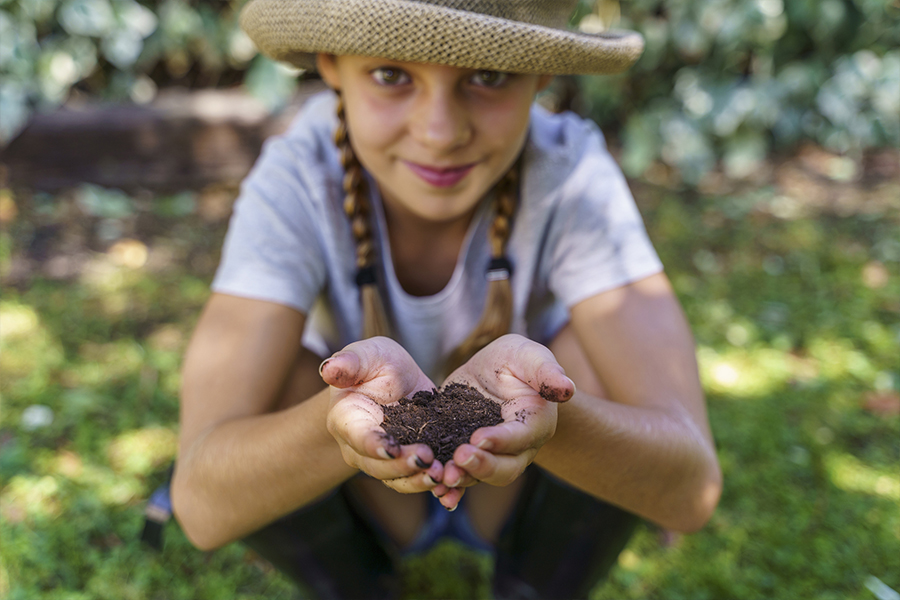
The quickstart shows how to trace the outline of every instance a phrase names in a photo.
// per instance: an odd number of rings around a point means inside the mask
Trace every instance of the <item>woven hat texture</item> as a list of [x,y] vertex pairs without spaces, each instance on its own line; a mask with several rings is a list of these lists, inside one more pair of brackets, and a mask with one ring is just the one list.
[[263,54],[277,60],[287,62],[304,69],[315,69],[315,53],[348,54],[383,57],[400,61],[419,62],[516,73],[564,74],[605,74],[622,72],[635,62],[643,50],[643,39],[637,32],[611,31],[598,34],[589,34],[565,29],[578,0],[252,0],[241,13],[241,25]]

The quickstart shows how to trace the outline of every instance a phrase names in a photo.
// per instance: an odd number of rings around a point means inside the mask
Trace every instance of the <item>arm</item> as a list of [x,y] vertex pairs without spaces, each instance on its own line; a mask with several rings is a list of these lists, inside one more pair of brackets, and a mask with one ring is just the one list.
[[[318,498],[362,469],[404,491],[419,492],[429,487],[413,457],[420,447],[408,446],[392,450],[391,456],[381,456],[368,428],[354,431],[342,421],[366,425],[350,402],[340,402],[348,393],[338,387],[326,388],[317,370],[319,359],[300,347],[305,316],[290,308],[272,303],[214,294],[205,308],[188,349],[183,372],[179,454],[172,486],[173,509],[188,538],[199,548],[212,549],[239,538]],[[333,373],[339,364],[354,365],[354,383],[363,388],[368,382],[392,382],[391,376],[384,376],[384,356],[344,351],[341,359],[329,361]],[[343,458],[350,445],[357,450],[352,468]],[[439,478],[439,463],[430,472]]]
[[[479,481],[505,486],[512,471],[520,472],[532,460],[574,486],[671,529],[686,531],[698,530],[711,516],[721,492],[721,475],[706,415],[705,402],[698,378],[692,338],[679,305],[665,276],[661,274],[594,296],[573,307],[571,322],[549,346],[553,354],[546,362],[545,372],[551,372],[558,362],[581,387],[568,401],[557,405],[555,431],[549,439],[501,426],[476,430],[469,443],[458,448],[446,470],[444,481],[452,482],[462,475],[462,487]],[[505,360],[495,347],[507,338],[501,338],[480,352],[503,364]],[[535,343],[522,343],[523,353],[512,360],[522,366],[522,356],[536,357]],[[490,451],[477,447],[486,443]]]
[[310,501],[350,477],[355,472],[345,464],[333,439],[324,427],[330,399],[322,381],[315,383],[315,358],[301,354],[301,336],[306,317],[293,309],[272,303],[214,294],[203,311],[186,355],[182,385],[179,454],[172,486],[173,509],[188,538],[201,549],[215,548],[240,537]]
[[570,374],[593,370],[607,392],[605,399],[579,390],[569,402],[560,406],[556,435],[542,448],[536,462],[575,486],[669,528],[681,531],[693,531],[703,526],[716,507],[721,491],[722,479],[707,418],[705,401],[698,377],[693,340],[679,304],[665,275],[659,274],[586,300],[573,307],[571,324],[550,346]]

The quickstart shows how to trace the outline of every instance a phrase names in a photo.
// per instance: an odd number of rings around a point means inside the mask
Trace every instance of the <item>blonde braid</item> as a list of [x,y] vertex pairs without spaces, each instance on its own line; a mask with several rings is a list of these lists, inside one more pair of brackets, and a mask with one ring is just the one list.
[[480,320],[470,335],[451,354],[448,360],[446,374],[450,373],[463,364],[477,352],[499,337],[509,332],[513,308],[512,290],[510,282],[511,268],[505,256],[506,246],[510,236],[512,219],[517,203],[520,163],[518,160],[497,185],[494,208],[495,214],[489,233],[492,259],[488,271],[488,288],[485,307]]
[[342,95],[338,94],[336,110],[339,123],[335,131],[334,141],[340,153],[341,163],[344,169],[343,188],[345,195],[343,207],[351,223],[351,228],[356,242],[357,260],[357,282],[360,292],[363,321],[363,338],[378,336],[390,336],[391,332],[387,314],[375,278],[375,247],[372,237],[371,217],[365,180],[362,167],[357,158],[350,143]]

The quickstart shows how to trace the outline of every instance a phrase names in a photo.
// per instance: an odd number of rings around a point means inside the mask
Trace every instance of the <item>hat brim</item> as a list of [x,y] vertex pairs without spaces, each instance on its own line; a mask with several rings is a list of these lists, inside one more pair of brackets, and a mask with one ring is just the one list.
[[307,70],[314,70],[316,53],[375,56],[401,61],[440,64],[464,68],[483,69],[514,73],[561,74],[613,74],[626,70],[638,59],[645,45],[639,33],[628,31],[612,31],[594,34],[552,28],[409,0],[252,0],[241,12],[241,26],[263,54]]

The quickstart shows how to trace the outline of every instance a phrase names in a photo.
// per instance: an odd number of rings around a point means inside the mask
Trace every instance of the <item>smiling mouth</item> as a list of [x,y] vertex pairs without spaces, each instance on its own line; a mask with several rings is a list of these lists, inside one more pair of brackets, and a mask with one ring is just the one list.
[[477,164],[475,163],[455,167],[443,168],[431,167],[408,161],[403,162],[420,178],[430,185],[437,187],[452,187],[461,181],[472,169]]

